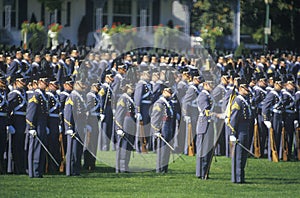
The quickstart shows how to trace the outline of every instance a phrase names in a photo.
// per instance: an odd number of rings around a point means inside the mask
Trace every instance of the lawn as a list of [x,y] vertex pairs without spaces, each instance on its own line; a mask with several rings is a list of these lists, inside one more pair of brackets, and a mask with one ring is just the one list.
[[299,196],[300,190],[300,166],[299,162],[282,162],[276,163],[270,162],[265,159],[249,159],[246,168],[246,184],[235,184],[231,183],[231,163],[230,159],[223,157],[217,157],[217,162],[213,161],[209,180],[200,180],[195,177],[195,158],[184,156],[185,162],[179,159],[169,165],[169,174],[157,174],[153,171],[140,173],[116,174],[113,169],[103,164],[99,164],[94,172],[83,172],[81,176],[77,177],[67,177],[64,175],[46,175],[41,179],[31,179],[25,175],[0,175],[0,197],[42,197],[46,198],[53,197],[205,197],[289,197],[295,197]]

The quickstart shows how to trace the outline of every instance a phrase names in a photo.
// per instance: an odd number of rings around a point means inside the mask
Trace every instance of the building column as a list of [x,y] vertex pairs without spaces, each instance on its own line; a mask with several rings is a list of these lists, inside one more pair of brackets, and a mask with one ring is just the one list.
[[233,39],[233,49],[236,49],[240,44],[240,0],[235,0],[233,3],[234,19],[234,25],[233,29],[234,28],[232,33]]
[[5,21],[4,28],[9,31],[11,31],[11,5],[5,5],[4,7],[5,17]]

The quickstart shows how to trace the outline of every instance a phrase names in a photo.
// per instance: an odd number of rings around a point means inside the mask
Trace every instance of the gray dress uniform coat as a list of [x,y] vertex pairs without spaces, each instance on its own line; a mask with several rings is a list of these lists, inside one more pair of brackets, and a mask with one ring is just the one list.
[[199,95],[197,99],[197,103],[199,112],[198,122],[197,120],[196,141],[197,154],[196,163],[196,176],[199,178],[203,179],[207,179],[208,177],[210,159],[211,159],[212,155],[214,139],[213,128],[211,124],[211,112],[210,112],[212,108],[212,99],[209,92],[206,90],[202,90]]

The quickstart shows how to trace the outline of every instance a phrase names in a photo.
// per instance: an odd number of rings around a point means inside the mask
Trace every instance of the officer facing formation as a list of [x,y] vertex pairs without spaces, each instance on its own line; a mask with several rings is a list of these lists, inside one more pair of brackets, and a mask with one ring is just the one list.
[[174,122],[173,116],[174,118],[174,109],[172,109],[171,101],[170,101],[172,94],[172,88],[164,88],[161,97],[154,103],[151,115],[151,131],[153,135],[157,138],[157,150],[156,173],[168,173],[168,166],[170,154],[170,147],[166,143],[170,143],[174,136],[174,128],[173,126]]
[[250,121],[252,114],[250,105],[248,100],[249,90],[245,82],[240,82],[238,90],[239,94],[234,100],[232,104],[230,116],[230,120],[229,124],[231,131],[230,140],[233,144],[232,153],[232,174],[231,179],[233,183],[245,183],[245,173],[244,169],[245,167],[248,154],[244,147],[249,148],[249,133]]

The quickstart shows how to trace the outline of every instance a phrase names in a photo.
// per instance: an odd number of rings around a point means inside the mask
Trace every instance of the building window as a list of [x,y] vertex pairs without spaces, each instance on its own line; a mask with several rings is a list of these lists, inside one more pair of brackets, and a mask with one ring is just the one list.
[[[11,4],[10,11],[10,24],[11,28],[13,28],[17,27],[17,14],[16,10],[17,6],[16,4],[17,4],[16,0],[12,0],[10,6]],[[6,8],[5,10],[6,5],[4,3],[3,8],[4,8],[3,13],[3,27],[5,27],[7,19],[8,20],[6,16],[7,16],[5,12]]]
[[114,0],[113,7],[113,13],[116,14],[121,14],[130,15],[131,13],[131,5],[132,1],[130,0]]
[[[137,26],[140,26],[141,14],[141,8],[140,1],[138,1],[137,4]],[[149,1],[149,5],[147,6],[146,13],[146,25],[149,26],[150,24],[149,25],[150,21],[150,11],[151,13],[150,9],[151,5]]]
[[67,27],[71,25],[71,2],[67,2],[66,15],[66,22],[65,26]]
[[41,22],[42,20],[45,24],[45,5],[43,2],[41,5]]
[[113,3],[113,21],[114,23],[118,23],[130,25],[131,24],[132,6],[132,1],[130,0],[114,0]]

